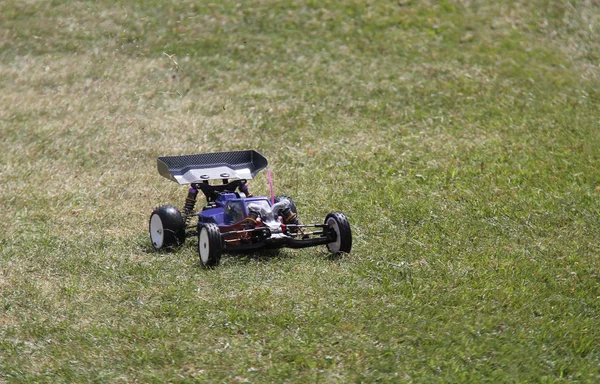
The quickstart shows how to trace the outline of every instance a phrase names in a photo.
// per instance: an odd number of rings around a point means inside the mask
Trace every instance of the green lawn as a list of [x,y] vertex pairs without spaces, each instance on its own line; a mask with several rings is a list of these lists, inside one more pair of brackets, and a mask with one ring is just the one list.
[[[27,382],[275,382],[599,382],[600,376],[600,5],[599,1],[405,1],[155,1],[28,1],[0,0],[0,361],[0,383]],[[216,270],[201,269],[193,238],[178,252],[153,252],[147,231],[149,213],[159,204],[183,205],[186,189],[163,178],[156,171],[157,156],[255,148],[269,159],[277,193],[293,196],[303,222],[321,222],[329,211],[343,211],[350,218],[354,239],[353,253],[331,261],[324,247],[226,257]],[[269,194],[265,172],[250,183],[254,194]]]

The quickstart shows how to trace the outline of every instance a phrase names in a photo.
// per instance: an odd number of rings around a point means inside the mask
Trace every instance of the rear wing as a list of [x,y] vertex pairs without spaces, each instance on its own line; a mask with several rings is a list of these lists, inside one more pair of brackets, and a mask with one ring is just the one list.
[[267,167],[268,163],[267,159],[256,151],[252,150],[225,152],[178,156],[158,157],[157,164],[159,174],[167,178],[180,184],[188,184],[203,181],[222,179],[252,179],[258,172]]

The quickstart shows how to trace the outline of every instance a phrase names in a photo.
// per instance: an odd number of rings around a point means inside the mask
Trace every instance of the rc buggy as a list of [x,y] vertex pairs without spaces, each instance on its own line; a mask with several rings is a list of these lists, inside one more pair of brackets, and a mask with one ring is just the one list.
[[[190,185],[182,211],[171,205],[160,206],[152,212],[149,222],[149,231],[152,244],[155,249],[173,248],[183,245],[187,237],[197,237],[200,262],[204,267],[213,267],[219,264],[222,253],[267,248],[300,248],[325,245],[332,254],[347,253],[351,252],[352,240],[350,225],[345,215],[339,211],[327,214],[324,224],[301,224],[294,201],[286,196],[274,196],[271,184],[271,197],[254,196],[249,192],[248,181],[268,165],[267,159],[254,150],[239,151],[163,157],[158,158],[157,163],[159,174],[182,185]],[[206,205],[197,213],[195,209],[199,192],[204,194]]]

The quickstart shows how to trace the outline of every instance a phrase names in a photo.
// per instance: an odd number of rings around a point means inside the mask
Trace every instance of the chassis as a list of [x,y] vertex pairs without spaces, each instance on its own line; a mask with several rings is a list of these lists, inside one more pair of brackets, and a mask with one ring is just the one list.
[[[331,254],[349,253],[352,246],[352,236],[349,222],[342,212],[332,212],[327,215],[323,224],[301,224],[294,201],[286,196],[268,197],[251,195],[247,182],[268,165],[268,160],[255,150],[240,151],[164,157],[159,157],[157,161],[158,170],[161,175],[180,184],[190,184],[183,209],[170,205],[159,206],[152,212],[149,222],[149,231],[152,244],[155,249],[173,248],[183,245],[187,237],[197,237],[200,262],[205,268],[218,266],[223,253],[268,248],[301,248],[325,245]],[[204,194],[207,204],[197,213],[195,208],[199,192]]]

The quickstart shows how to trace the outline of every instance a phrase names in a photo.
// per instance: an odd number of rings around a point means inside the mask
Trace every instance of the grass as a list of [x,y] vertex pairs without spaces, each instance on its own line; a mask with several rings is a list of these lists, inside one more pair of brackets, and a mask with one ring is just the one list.
[[[595,1],[398,1],[293,1],[217,2],[117,1],[20,2],[0,1],[0,303],[0,382],[527,382],[598,381],[600,374],[599,326],[600,150],[599,4]],[[324,248],[226,257],[216,271],[199,268],[193,240],[177,252],[152,252],[147,233],[148,215],[158,203],[183,204],[185,189],[158,176],[154,165],[158,156],[251,148],[269,158],[278,192],[294,196],[303,221],[321,221],[329,211],[342,210],[349,216],[354,236],[353,252],[339,260],[329,261]],[[254,193],[268,194],[265,174],[251,183]]]

